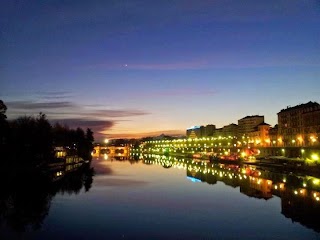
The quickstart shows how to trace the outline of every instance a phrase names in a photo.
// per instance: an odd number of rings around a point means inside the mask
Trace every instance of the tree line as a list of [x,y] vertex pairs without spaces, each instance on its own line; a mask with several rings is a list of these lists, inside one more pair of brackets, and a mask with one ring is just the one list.
[[88,127],[85,131],[81,128],[72,129],[67,126],[57,123],[53,125],[48,121],[45,114],[41,113],[36,117],[30,116],[25,116],[12,120],[8,121],[6,115],[7,107],[1,99],[0,102],[0,151],[2,162],[13,164],[17,163],[32,166],[36,166],[48,163],[54,160],[54,147],[65,147],[68,151],[68,155],[76,155],[86,160],[91,160],[91,153],[93,149],[94,136],[92,131]]

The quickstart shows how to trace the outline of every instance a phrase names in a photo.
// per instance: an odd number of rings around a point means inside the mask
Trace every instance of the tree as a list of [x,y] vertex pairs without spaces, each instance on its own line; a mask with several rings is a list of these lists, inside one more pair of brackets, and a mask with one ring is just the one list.
[[0,154],[4,155],[4,150],[6,150],[7,149],[5,145],[6,145],[8,140],[9,126],[7,120],[6,121],[7,116],[5,115],[7,108],[3,101],[1,99],[0,102]]
[[87,128],[86,135],[86,137],[87,141],[91,143],[91,145],[94,141],[94,137],[93,132],[90,128]]
[[0,121],[4,120],[8,117],[4,114],[6,114],[7,107],[1,99],[0,101]]

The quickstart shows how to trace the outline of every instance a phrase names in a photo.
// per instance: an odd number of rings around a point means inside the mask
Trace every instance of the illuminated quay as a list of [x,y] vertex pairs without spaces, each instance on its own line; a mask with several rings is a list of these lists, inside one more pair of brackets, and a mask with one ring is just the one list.
[[205,126],[194,126],[186,130],[186,137],[173,139],[154,139],[145,141],[141,143],[139,149],[133,150],[144,153],[159,154],[176,155],[208,159],[212,156],[225,157],[236,156],[245,160],[254,160],[258,158],[268,158],[272,157],[283,158],[294,160],[303,160],[306,164],[311,165],[320,164],[320,145],[319,141],[320,131],[320,105],[315,102],[309,102],[307,103],[283,109],[278,113],[278,123],[273,127],[264,122],[264,116],[255,115],[251,116],[247,116],[239,120],[238,124],[231,124],[218,129],[212,124]]

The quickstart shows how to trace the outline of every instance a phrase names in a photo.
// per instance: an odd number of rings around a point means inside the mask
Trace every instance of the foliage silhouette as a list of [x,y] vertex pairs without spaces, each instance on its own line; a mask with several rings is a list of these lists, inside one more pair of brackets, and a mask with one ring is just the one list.
[[90,190],[93,180],[94,171],[90,164],[83,164],[71,172],[63,171],[64,177],[55,181],[54,177],[50,177],[49,172],[45,172],[34,168],[30,169],[14,168],[1,172],[0,177],[0,225],[10,229],[16,232],[24,232],[37,230],[41,228],[44,220],[49,213],[51,202],[54,197],[58,194],[68,193],[69,195],[74,194],[79,194],[82,188],[86,192]]
[[68,155],[76,155],[86,160],[91,160],[91,153],[93,149],[93,143],[94,139],[93,132],[88,128],[85,133],[82,128],[71,129],[67,126],[63,126],[58,123],[52,126],[45,115],[41,111],[37,117],[27,116],[20,117],[14,120],[8,121],[6,115],[5,115],[7,108],[3,101],[0,99],[0,154],[4,157],[2,163],[5,164],[14,165],[19,164],[37,167],[46,165],[51,162],[54,162],[54,148],[58,146],[68,148]]

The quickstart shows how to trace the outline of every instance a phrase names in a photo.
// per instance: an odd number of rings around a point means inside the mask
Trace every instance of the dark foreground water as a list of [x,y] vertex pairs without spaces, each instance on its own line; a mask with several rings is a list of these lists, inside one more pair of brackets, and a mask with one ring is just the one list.
[[133,161],[94,159],[91,166],[80,166],[76,169],[64,169],[50,173],[50,180],[43,176],[32,176],[22,173],[18,176],[13,174],[6,177],[8,181],[4,186],[2,177],[2,190],[0,202],[0,239],[320,239],[320,225],[319,178],[276,171],[272,169],[258,169],[248,166],[241,167],[195,162],[184,159],[146,157],[142,160]]

